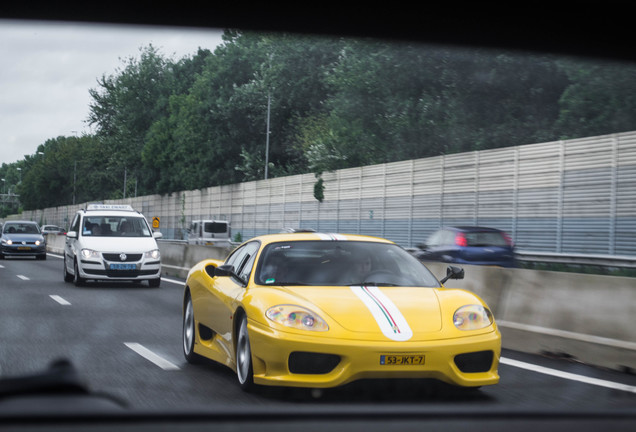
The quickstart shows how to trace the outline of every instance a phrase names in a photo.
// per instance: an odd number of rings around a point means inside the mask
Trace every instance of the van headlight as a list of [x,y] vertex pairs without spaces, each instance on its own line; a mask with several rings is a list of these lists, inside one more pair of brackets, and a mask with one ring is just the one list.
[[157,260],[160,259],[160,251],[159,249],[155,249],[147,252],[145,252],[144,257],[148,259],[153,259]]
[[480,305],[468,305],[461,307],[454,313],[453,320],[455,326],[460,330],[475,330],[485,328],[493,323],[493,316],[490,310]]
[[89,249],[82,249],[81,252],[82,258],[86,259],[95,258],[99,258],[99,252]]

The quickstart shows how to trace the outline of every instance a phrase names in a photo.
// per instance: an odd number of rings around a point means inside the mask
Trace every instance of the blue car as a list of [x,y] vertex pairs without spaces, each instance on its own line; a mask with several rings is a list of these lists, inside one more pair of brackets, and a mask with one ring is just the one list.
[[46,259],[46,241],[37,223],[29,221],[7,221],[2,228],[0,243],[0,259],[7,257],[24,257],[29,256],[44,260]]
[[503,231],[493,228],[474,226],[458,226],[454,227],[445,227],[433,233],[427,240],[425,244],[418,245],[418,250],[413,254],[422,261],[436,261],[461,264],[482,265],[488,265],[504,267],[515,267],[514,246],[510,237]]

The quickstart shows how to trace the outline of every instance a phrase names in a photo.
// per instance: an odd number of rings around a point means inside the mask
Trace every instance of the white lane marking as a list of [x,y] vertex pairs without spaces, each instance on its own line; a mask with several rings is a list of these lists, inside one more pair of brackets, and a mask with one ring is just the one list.
[[136,353],[150,361],[164,370],[179,370],[180,368],[174,364],[167,360],[161,357],[145,347],[138,343],[124,343],[127,347],[136,352]]
[[175,284],[184,285],[185,285],[185,282],[183,281],[176,280],[170,279],[163,277],[161,279],[162,282],[167,282]]
[[29,278],[23,275],[15,275],[19,278],[26,281],[30,280]]
[[636,393],[636,386],[632,386],[624,384],[585,376],[561,371],[549,368],[502,357],[500,359],[500,363],[515,367],[524,369],[544,374],[589,384],[632,393]]
[[50,295],[51,298],[57,302],[62,305],[70,305],[72,304],[60,296],[56,295]]
[[0,265],[0,268],[6,268],[2,265]]

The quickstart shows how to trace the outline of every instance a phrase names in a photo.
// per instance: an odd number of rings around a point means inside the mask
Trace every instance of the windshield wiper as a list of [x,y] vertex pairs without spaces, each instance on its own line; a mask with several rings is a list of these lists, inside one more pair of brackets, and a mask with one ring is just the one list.
[[399,284],[384,282],[380,282],[366,281],[361,283],[355,284],[350,284],[348,285],[355,286],[402,286]]
[[266,284],[269,285],[290,286],[295,286],[293,285],[300,286],[312,286],[312,284],[299,282],[293,281],[284,281],[282,282],[275,282],[272,284]]

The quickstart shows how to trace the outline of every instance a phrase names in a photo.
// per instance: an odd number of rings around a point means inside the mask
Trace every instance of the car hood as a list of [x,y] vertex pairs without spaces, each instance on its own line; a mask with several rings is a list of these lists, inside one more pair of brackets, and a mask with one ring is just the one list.
[[95,238],[84,237],[82,240],[82,247],[95,250],[100,252],[125,253],[143,253],[154,249],[158,249],[155,239],[152,237],[93,237]]
[[326,314],[343,328],[358,335],[365,334],[372,339],[411,340],[429,336],[442,330],[442,313],[436,289],[425,287],[387,287],[365,286],[337,287],[283,287],[287,290],[315,306],[315,313]]

